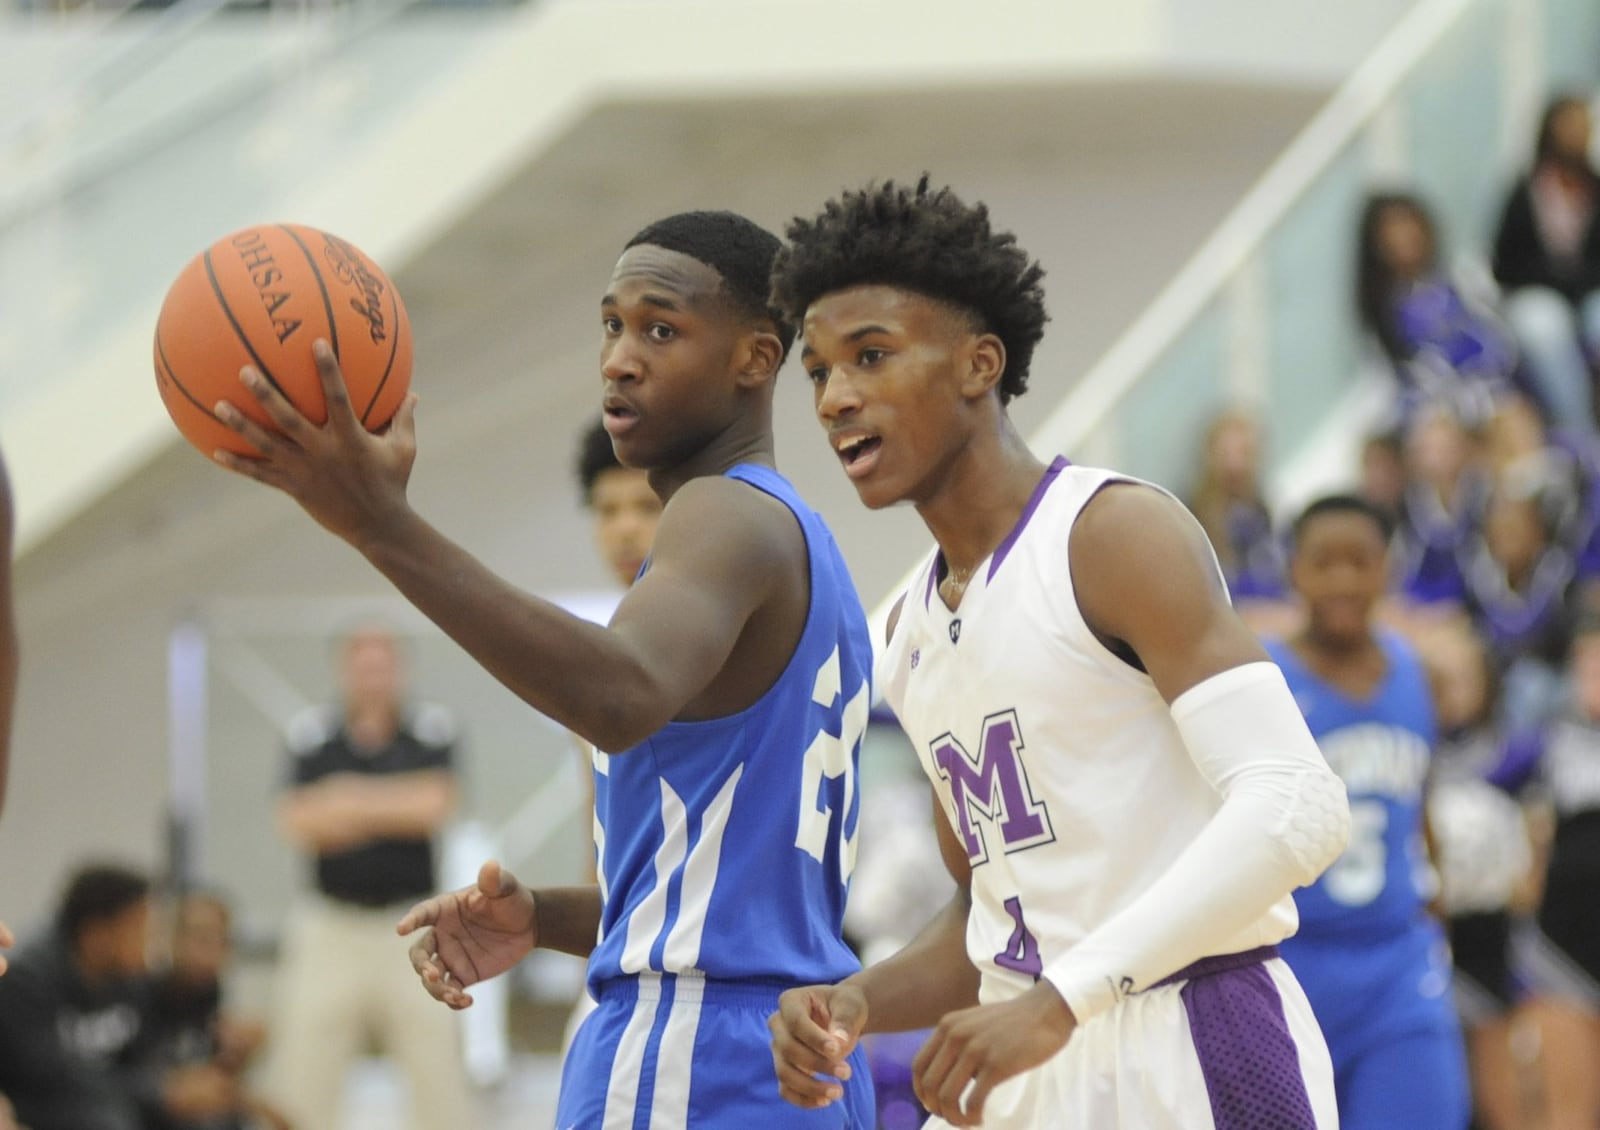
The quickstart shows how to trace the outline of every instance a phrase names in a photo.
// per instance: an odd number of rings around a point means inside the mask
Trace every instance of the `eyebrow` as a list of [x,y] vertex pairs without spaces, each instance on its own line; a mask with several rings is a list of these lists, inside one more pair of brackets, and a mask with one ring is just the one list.
[[[641,303],[655,308],[673,312],[681,312],[685,307],[681,301],[668,296],[646,293],[638,298]],[[601,302],[602,307],[620,305],[619,301],[614,294],[608,293],[602,297]]]
[[845,341],[853,343],[874,334],[888,334],[892,332],[885,327],[877,324],[870,324],[859,328],[846,335]]

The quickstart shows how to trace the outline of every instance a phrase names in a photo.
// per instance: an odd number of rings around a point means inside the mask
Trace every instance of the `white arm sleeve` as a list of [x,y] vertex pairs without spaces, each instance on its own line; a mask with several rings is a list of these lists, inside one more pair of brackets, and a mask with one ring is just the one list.
[[1338,856],[1349,838],[1350,819],[1344,784],[1326,765],[1276,664],[1259,661],[1225,671],[1193,687],[1172,703],[1171,712],[1193,762],[1224,799],[1217,813],[1155,883],[1043,971],[1082,1023],[1125,997],[1228,945],[1294,888],[1313,882]]

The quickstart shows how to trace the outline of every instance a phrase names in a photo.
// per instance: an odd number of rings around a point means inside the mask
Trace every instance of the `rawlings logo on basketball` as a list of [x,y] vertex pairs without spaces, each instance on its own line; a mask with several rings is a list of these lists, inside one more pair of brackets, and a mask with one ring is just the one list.
[[970,862],[976,866],[990,858],[983,824],[1000,832],[1003,852],[1010,853],[1055,840],[1046,805],[1034,799],[1025,767],[1019,756],[1024,744],[1015,711],[1006,711],[985,719],[978,756],[971,754],[950,734],[943,735],[932,744],[932,757],[940,775],[949,785],[952,805]]
[[361,295],[350,299],[350,307],[367,320],[372,342],[379,343],[386,339],[386,328],[382,310],[382,298],[385,287],[383,281],[368,268],[361,255],[353,246],[333,236],[326,236],[325,255],[339,281],[361,290]]
[[232,238],[230,242],[237,252],[263,305],[280,346],[303,324],[300,319],[279,318],[278,310],[292,299],[292,293],[274,288],[284,280],[284,272],[277,264],[261,232],[256,229],[250,229]]

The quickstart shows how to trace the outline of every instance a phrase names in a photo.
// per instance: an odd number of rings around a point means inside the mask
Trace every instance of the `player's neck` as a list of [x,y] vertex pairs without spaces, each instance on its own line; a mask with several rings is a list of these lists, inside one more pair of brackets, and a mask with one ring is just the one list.
[[1358,636],[1340,637],[1330,636],[1308,627],[1300,632],[1292,641],[1296,651],[1310,663],[1322,669],[1357,667],[1367,663],[1383,653],[1376,636],[1370,631]]
[[769,416],[763,420],[748,420],[729,428],[684,460],[669,467],[651,469],[648,474],[650,486],[665,503],[683,485],[695,478],[721,475],[734,466],[746,463],[775,467],[774,443]]
[[1015,529],[1047,468],[1030,450],[1003,414],[998,427],[977,432],[939,475],[930,492],[915,506],[939,545],[949,570],[969,574]]

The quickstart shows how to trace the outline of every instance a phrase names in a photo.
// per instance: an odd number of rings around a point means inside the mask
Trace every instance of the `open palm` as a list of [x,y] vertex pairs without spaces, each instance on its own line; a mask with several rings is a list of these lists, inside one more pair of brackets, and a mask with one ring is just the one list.
[[537,940],[537,912],[531,891],[493,860],[482,865],[476,884],[420,902],[402,920],[398,928],[402,935],[417,934],[409,950],[412,963],[429,994],[456,1009],[468,1007],[473,999],[462,990],[510,969],[535,947]]

